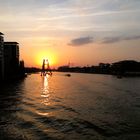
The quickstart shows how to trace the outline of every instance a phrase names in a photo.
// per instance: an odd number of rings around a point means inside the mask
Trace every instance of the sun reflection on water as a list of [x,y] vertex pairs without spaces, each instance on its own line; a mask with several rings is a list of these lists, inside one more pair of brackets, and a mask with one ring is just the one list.
[[49,95],[49,88],[48,81],[49,75],[45,75],[47,76],[43,76],[43,94],[40,96],[44,97],[48,97]]
[[44,113],[37,111],[37,114],[43,116],[48,116],[50,114],[48,113]]
[[[48,78],[49,80],[49,76],[47,73],[46,76],[42,76],[42,86],[41,101],[41,105],[42,107],[40,108],[44,108],[44,106],[49,106],[50,105],[50,101],[49,97],[50,97],[49,87]],[[43,109],[44,110],[41,109],[37,111],[37,114],[43,116],[48,116],[49,114],[49,112],[48,111]]]
[[49,75],[48,74],[45,76],[43,76],[43,81],[42,92],[41,97],[43,97],[43,99],[42,103],[45,105],[49,105],[49,98],[50,94],[49,89],[48,78],[49,80]]

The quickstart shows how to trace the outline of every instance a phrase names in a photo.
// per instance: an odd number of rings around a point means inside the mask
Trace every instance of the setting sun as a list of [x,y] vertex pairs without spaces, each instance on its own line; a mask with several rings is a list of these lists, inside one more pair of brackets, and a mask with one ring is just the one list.
[[52,67],[56,66],[57,62],[56,55],[54,53],[48,52],[39,52],[36,58],[36,65],[40,67],[42,66],[43,59],[48,59],[50,66]]

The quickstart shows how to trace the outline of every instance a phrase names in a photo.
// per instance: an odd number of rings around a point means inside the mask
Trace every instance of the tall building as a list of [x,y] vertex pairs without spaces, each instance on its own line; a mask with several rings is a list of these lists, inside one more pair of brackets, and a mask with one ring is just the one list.
[[4,42],[4,66],[5,78],[11,78],[16,76],[14,75],[18,75],[19,69],[19,44],[16,42]]
[[4,40],[3,36],[4,34],[0,32],[0,80],[4,79],[4,52],[3,48]]

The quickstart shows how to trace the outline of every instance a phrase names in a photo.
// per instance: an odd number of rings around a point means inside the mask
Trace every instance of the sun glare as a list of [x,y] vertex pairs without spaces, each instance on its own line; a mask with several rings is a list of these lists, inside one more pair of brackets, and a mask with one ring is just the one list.
[[38,54],[36,58],[36,62],[37,66],[41,67],[43,62],[43,59],[48,59],[50,66],[51,67],[55,67],[55,66],[57,62],[56,55],[54,53],[48,52],[42,52],[38,53]]

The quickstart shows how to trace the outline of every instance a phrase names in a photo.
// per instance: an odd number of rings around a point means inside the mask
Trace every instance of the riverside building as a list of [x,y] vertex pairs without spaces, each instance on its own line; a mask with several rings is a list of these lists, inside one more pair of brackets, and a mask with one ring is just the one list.
[[13,77],[14,76],[18,74],[19,70],[19,44],[16,42],[4,42],[4,64],[5,78]]
[[3,80],[4,78],[4,37],[3,36],[4,34],[0,32],[0,80]]

